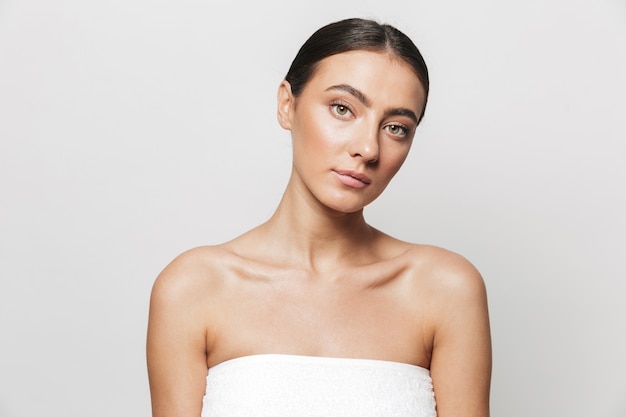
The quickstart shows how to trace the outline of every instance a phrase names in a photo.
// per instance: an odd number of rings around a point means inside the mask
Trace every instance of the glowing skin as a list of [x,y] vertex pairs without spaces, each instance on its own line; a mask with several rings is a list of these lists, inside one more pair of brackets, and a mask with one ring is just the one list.
[[379,196],[399,169],[409,152],[417,123],[417,118],[425,104],[424,91],[416,75],[408,64],[387,52],[354,51],[331,56],[321,61],[317,69],[299,97],[293,97],[288,82],[283,82],[279,90],[279,121],[282,127],[291,131],[293,140],[293,170],[290,185],[295,187],[300,195],[338,212],[349,213],[360,210]]
[[229,359],[253,354],[276,353],[326,357],[373,358],[429,367],[437,402],[437,417],[488,417],[491,353],[486,293],[480,273],[464,258],[440,248],[401,241],[370,227],[364,219],[362,208],[379,196],[399,169],[408,153],[424,103],[424,92],[414,71],[400,59],[385,53],[355,51],[324,58],[299,96],[293,97],[289,83],[283,81],[278,92],[278,120],[293,136],[293,172],[279,206],[268,221],[224,244],[197,248],[180,255],[161,273],[152,291],[147,349],[153,417],[200,416],[208,369]]

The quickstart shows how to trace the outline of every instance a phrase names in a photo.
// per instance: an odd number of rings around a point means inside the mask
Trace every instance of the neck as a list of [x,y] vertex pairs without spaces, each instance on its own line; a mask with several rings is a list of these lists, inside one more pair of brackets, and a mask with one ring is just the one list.
[[301,266],[314,271],[332,270],[341,265],[360,263],[367,257],[372,248],[372,244],[377,232],[365,222],[362,209],[352,213],[343,213],[330,209],[308,195],[302,195],[293,186],[288,186],[277,209],[271,218],[261,227],[269,238],[267,241],[273,243],[279,251],[285,255],[285,259],[297,259]]

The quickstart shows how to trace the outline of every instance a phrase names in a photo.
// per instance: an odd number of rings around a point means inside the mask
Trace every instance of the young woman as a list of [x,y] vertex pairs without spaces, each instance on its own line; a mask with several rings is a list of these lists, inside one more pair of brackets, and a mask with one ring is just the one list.
[[276,212],[266,223],[222,245],[192,249],[175,259],[158,277],[152,292],[147,349],[153,416],[253,417],[360,416],[488,417],[491,356],[486,294],[482,278],[472,265],[458,255],[439,248],[400,241],[366,224],[362,209],[380,195],[405,160],[426,105],[429,84],[426,66],[414,43],[395,28],[368,20],[348,19],[320,28],[301,48],[278,91],[278,122],[293,135],[293,165],[290,180]]

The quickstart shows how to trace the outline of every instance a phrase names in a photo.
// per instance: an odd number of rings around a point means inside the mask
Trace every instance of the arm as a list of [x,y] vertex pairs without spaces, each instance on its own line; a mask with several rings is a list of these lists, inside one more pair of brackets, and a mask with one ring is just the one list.
[[154,285],[151,297],[147,341],[147,358],[153,417],[199,417],[201,413],[207,371],[206,350],[206,331],[202,306],[206,304],[206,291],[203,291],[201,281],[195,277],[200,275],[190,265],[190,260],[177,259],[160,274]]
[[464,259],[454,254],[454,259],[447,260],[445,270],[438,274],[436,295],[433,306],[434,333],[431,366],[431,374],[436,397],[438,417],[489,417],[489,396],[491,373],[491,344],[486,292],[483,280],[477,270]]

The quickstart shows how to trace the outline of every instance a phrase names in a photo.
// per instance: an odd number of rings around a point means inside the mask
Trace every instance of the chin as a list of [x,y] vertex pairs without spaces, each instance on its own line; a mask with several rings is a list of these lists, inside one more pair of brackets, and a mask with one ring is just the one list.
[[310,189],[312,196],[316,199],[318,203],[337,213],[349,214],[358,212],[362,210],[368,205],[378,198],[382,192],[379,187],[368,189],[355,190],[327,187],[316,187]]
[[365,201],[359,199],[359,201],[345,201],[347,200],[340,201],[334,200],[330,200],[324,201],[322,199],[321,203],[330,209],[336,212],[345,214],[349,214],[358,212],[362,211],[365,207],[373,201],[373,199]]

